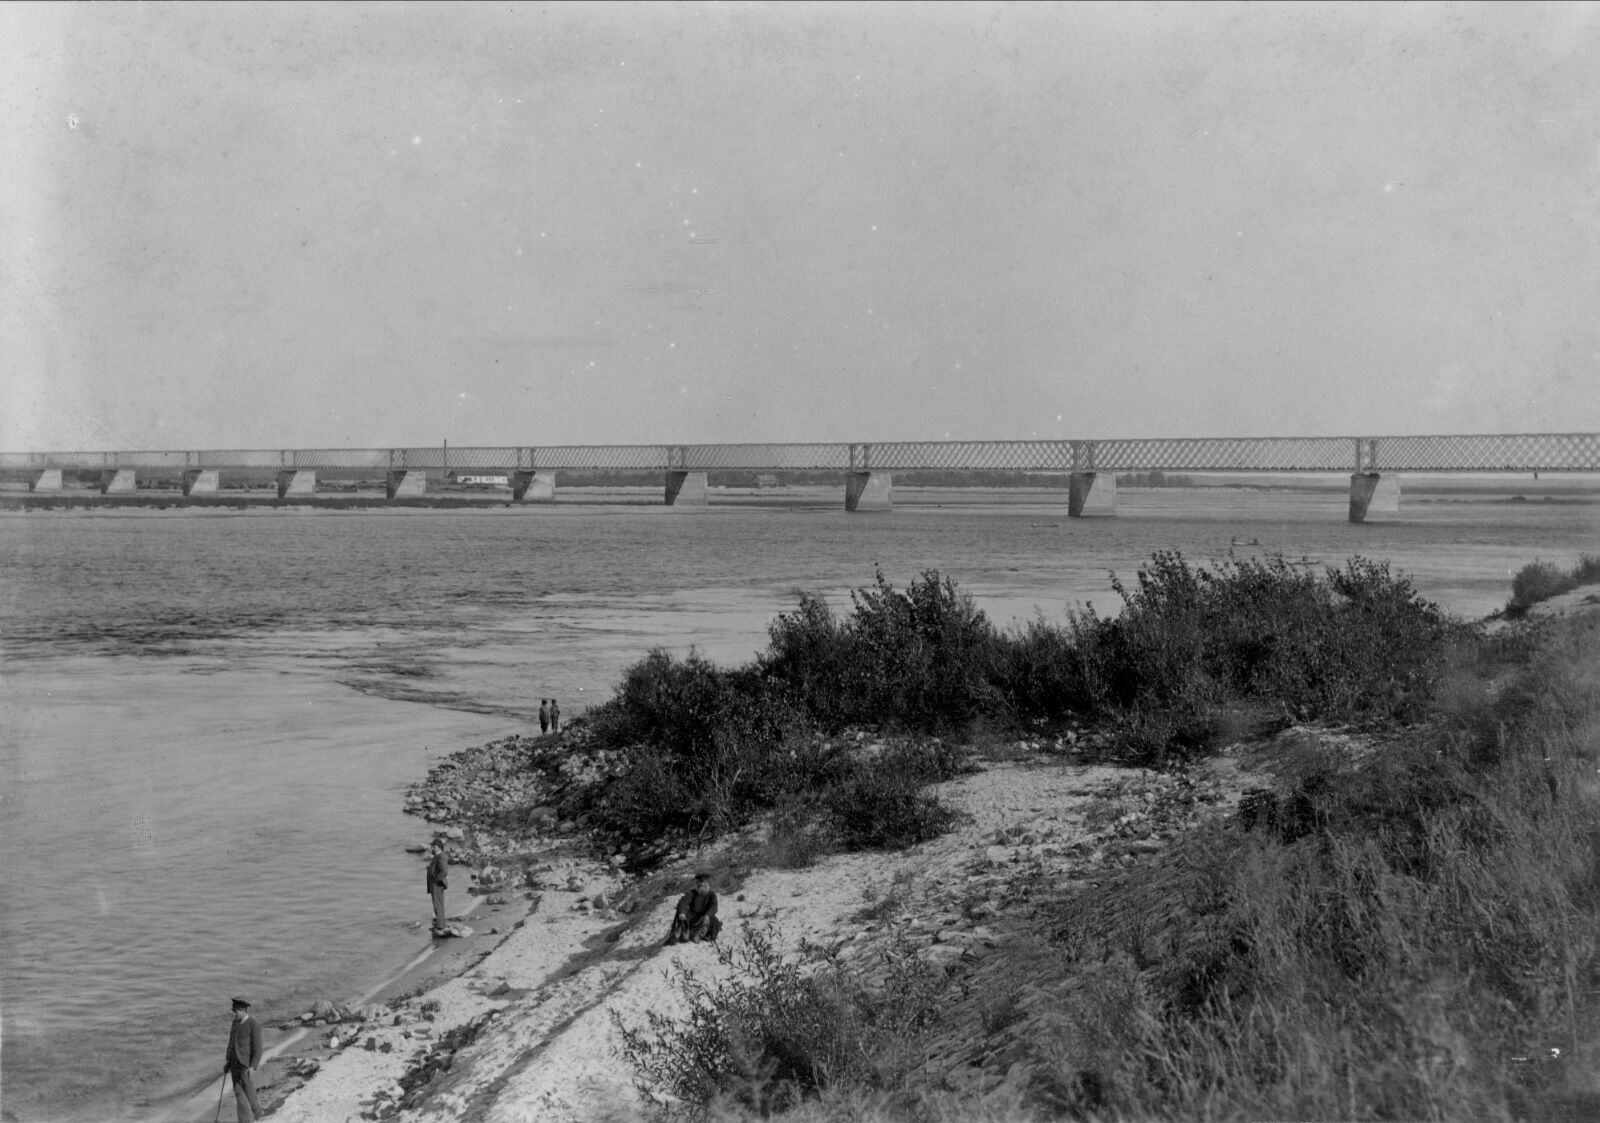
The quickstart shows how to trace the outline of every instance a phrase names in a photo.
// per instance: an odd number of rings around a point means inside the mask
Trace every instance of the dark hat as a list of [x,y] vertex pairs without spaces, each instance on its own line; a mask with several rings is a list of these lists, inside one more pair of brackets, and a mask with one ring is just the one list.
[[436,837],[432,843],[432,849],[445,849],[445,840],[440,837]]
[[251,1004],[247,999],[235,995],[231,1000],[232,1007],[236,1009],[243,1008],[250,1008]]
[[695,873],[695,881],[710,881],[710,875],[705,871]]

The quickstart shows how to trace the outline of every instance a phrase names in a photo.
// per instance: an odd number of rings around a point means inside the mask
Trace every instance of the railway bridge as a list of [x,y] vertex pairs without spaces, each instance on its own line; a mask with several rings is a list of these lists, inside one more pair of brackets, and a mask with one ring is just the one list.
[[280,499],[314,496],[320,477],[382,476],[389,500],[421,496],[443,478],[467,475],[504,475],[515,503],[553,501],[560,473],[661,472],[665,504],[683,507],[707,504],[709,472],[741,470],[769,474],[829,472],[842,477],[846,510],[889,510],[894,472],[1053,473],[1067,477],[1068,513],[1073,517],[1114,514],[1118,472],[1281,473],[1350,473],[1349,519],[1355,522],[1399,509],[1402,473],[1493,473],[1600,472],[1600,433],[1538,433],[1330,437],[1268,437],[1149,439],[523,446],[332,449],[0,453],[0,477],[25,479],[34,492],[61,491],[65,473],[98,473],[100,491],[109,495],[135,490],[140,475],[180,476],[184,495],[203,495],[221,490],[221,476],[275,479]]

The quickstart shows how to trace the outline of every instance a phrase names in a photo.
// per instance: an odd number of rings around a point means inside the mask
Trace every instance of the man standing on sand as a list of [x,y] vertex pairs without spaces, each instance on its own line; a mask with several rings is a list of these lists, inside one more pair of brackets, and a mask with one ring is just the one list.
[[260,1024],[249,1012],[250,1004],[245,998],[235,996],[231,999],[233,1020],[225,1057],[224,1071],[232,1080],[235,1093],[238,1119],[242,1121],[254,1121],[261,1113],[254,1086],[254,1072],[262,1061],[262,1037]]
[[435,935],[443,934],[447,929],[447,920],[445,912],[444,896],[447,885],[447,865],[444,840],[436,838],[432,845],[431,855],[426,872],[426,887],[432,899],[434,917],[432,930]]
[[560,729],[560,709],[556,700],[552,698],[550,701],[550,710],[551,732],[558,733]]
[[539,725],[542,735],[549,732],[550,718],[549,702],[545,699],[541,697],[541,704],[539,710]]

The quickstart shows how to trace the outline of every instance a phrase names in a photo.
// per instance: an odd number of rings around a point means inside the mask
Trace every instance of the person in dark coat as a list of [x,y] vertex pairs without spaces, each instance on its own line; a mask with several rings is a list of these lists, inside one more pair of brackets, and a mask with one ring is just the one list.
[[250,1003],[244,998],[235,996],[231,1000],[233,1020],[225,1056],[224,1071],[232,1080],[237,1104],[237,1118],[242,1121],[255,1121],[261,1112],[254,1086],[254,1073],[262,1061],[262,1033],[260,1024],[250,1013]]
[[444,899],[445,891],[447,887],[447,863],[443,839],[435,839],[432,845],[432,850],[426,873],[426,887],[432,899],[434,917],[432,929],[434,934],[441,934],[447,930],[447,922]]
[[693,888],[679,899],[666,944],[716,940],[721,926],[717,913],[718,907],[717,894],[711,889],[709,874],[697,873]]
[[548,701],[542,697],[538,715],[539,723],[541,734],[545,734],[549,732],[550,724],[550,710]]

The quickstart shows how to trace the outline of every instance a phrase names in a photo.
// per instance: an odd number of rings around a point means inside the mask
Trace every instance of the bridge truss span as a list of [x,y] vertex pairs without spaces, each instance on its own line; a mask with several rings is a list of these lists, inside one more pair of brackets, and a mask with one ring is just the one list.
[[1600,473],[1600,432],[1406,436],[1063,439],[992,441],[845,442],[622,445],[429,446],[358,449],[81,451],[0,453],[0,477],[26,480],[30,490],[48,492],[83,486],[82,474],[97,475],[104,495],[180,482],[185,495],[205,495],[265,474],[276,478],[279,499],[303,498],[317,492],[319,478],[383,476],[388,499],[411,499],[470,474],[469,486],[497,483],[509,489],[515,502],[553,502],[560,473],[661,473],[666,505],[705,506],[713,472],[835,472],[844,477],[847,510],[889,509],[896,474],[927,472],[966,472],[975,474],[1054,473],[1068,477],[1068,515],[1113,514],[1118,473],[1350,473],[1350,520],[1399,510],[1401,473]]
[[1428,437],[1414,436],[1362,438],[1360,471],[1461,472],[1591,472],[1600,470],[1600,434],[1567,433],[1561,434],[1464,435]]
[[897,471],[1190,472],[1517,472],[1550,471],[1600,472],[1600,433],[1549,433],[1358,437],[1270,437],[1061,440],[500,446],[437,446],[358,449],[81,451],[0,453],[0,471],[143,469],[147,470],[456,470],[716,471],[721,470],[887,472]]
[[671,446],[670,465],[673,469],[693,471],[740,470],[787,471],[823,470],[844,471],[852,467],[849,445],[833,443],[791,444],[764,443],[760,444],[695,445]]

